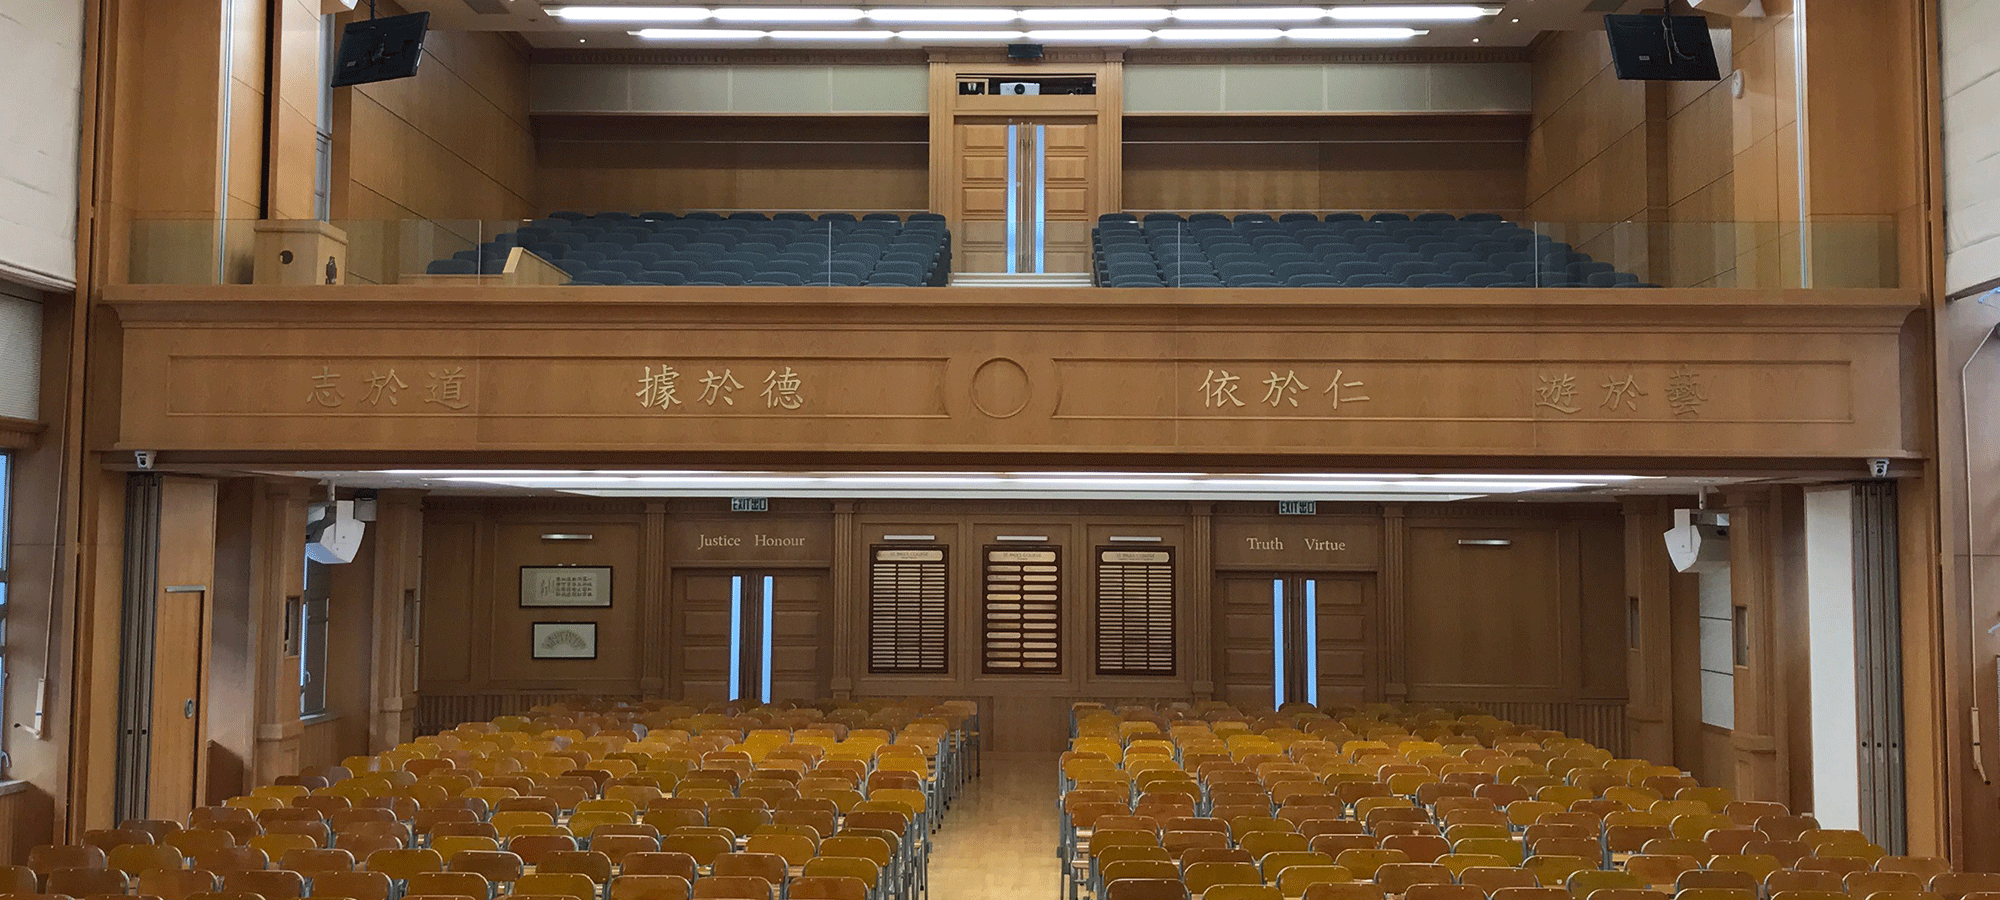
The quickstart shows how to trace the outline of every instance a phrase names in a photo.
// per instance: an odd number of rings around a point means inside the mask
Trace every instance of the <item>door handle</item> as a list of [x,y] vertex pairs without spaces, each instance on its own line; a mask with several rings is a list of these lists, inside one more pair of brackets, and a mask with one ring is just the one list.
[[195,713],[196,707],[196,701],[193,699],[187,699],[184,704],[184,718],[192,718]]

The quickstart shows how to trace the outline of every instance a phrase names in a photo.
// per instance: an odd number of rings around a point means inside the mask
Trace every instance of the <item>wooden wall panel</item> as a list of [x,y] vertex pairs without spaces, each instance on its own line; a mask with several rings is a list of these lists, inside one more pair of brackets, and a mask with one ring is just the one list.
[[[100,449],[224,452],[368,451],[483,454],[503,451],[822,452],[829,444],[906,459],[912,449],[1064,455],[1131,452],[1322,457],[1332,447],[1344,454],[1661,458],[1685,465],[1691,446],[1707,458],[1908,456],[1916,452],[1903,408],[1904,325],[1915,298],[1899,292],[1646,292],[1650,304],[1633,306],[1631,291],[1426,290],[1129,292],[1098,289],[943,289],[928,291],[733,289],[726,297],[697,288],[551,288],[479,298],[438,288],[129,288],[114,289],[125,330],[121,427]],[[795,410],[760,402],[756,387],[786,367],[800,374],[804,402]],[[698,373],[733,368],[745,388],[731,405],[700,398]],[[675,403],[662,409],[637,390],[661,366],[677,367]],[[1606,379],[1636,377],[1645,396],[1629,407],[1606,403]],[[1289,372],[1311,389],[1280,408],[1266,384]],[[392,398],[367,387],[367,374],[394,372],[404,387]],[[455,404],[429,396],[452,371],[462,375]],[[1337,406],[1326,387],[1338,371],[1348,401]],[[1203,387],[1227,375],[1233,397]],[[211,328],[180,327],[189,314],[207,317]]]
[[740,209],[829,211],[920,210],[928,208],[928,145],[923,119],[887,117],[758,117],[749,120],[685,116],[621,121],[595,121],[574,117],[550,117],[537,120],[536,211],[552,211]]
[[1364,116],[1298,117],[1132,117],[1126,118],[1123,178],[1127,210],[1245,210],[1482,211],[1517,216],[1524,207],[1523,185],[1527,155],[1525,118],[1509,115],[1473,117],[1434,116],[1397,119]]
[[[998,750],[1052,751],[1067,741],[1067,707],[1080,699],[1150,702],[1225,697],[1251,706],[1271,702],[1269,572],[1329,572],[1358,603],[1339,608],[1345,619],[1323,629],[1323,640],[1352,637],[1322,654],[1327,666],[1349,665],[1343,689],[1359,703],[1388,697],[1376,670],[1410,670],[1415,702],[1469,703],[1526,722],[1564,729],[1614,748],[1624,746],[1623,673],[1609,672],[1603,658],[1622,659],[1623,518],[1610,506],[1409,506],[1415,536],[1393,568],[1430,573],[1412,580],[1410,596],[1379,572],[1393,565],[1379,554],[1387,509],[1369,504],[1325,504],[1319,517],[1278,517],[1267,503],[1067,502],[779,501],[768,515],[723,515],[719,499],[660,502],[664,522],[618,556],[666,562],[674,586],[621,595],[610,615],[638,613],[646,639],[625,651],[620,666],[659,667],[669,676],[656,686],[600,677],[586,667],[524,676],[519,661],[503,657],[524,626],[505,591],[490,589],[522,554],[501,551],[503,532],[538,522],[604,537],[638,511],[638,501],[432,499],[428,501],[426,629],[473,649],[469,656],[453,654],[449,674],[471,670],[470,678],[424,677],[417,715],[419,731],[510,713],[573,694],[721,699],[727,692],[729,578],[770,573],[779,583],[774,695],[964,697],[979,704],[989,745]],[[870,674],[865,554],[882,542],[948,547],[948,669],[942,674]],[[1094,671],[1094,547],[1174,549],[1177,653],[1173,675],[1101,676]],[[981,550],[995,546],[1057,546],[1062,552],[1062,671],[1048,674],[987,674],[981,664]],[[1349,543],[1347,556],[1269,551],[1265,560],[1232,548],[1255,534],[1272,535],[1289,546],[1315,534]],[[774,558],[713,546],[714,538],[761,534],[806,535],[795,559]],[[1527,552],[1500,551],[1501,567],[1454,565],[1467,554],[1455,541],[1462,534],[1512,536]],[[1393,609],[1415,622],[1408,637],[1391,644],[1380,622]],[[1353,667],[1352,661],[1388,654],[1408,664]],[[1233,581],[1249,585],[1246,603],[1228,607]],[[479,543],[490,542],[503,561],[479,562]],[[1465,654],[1469,634],[1494,652]],[[1519,625],[1529,605],[1541,634]]]
[[513,37],[496,31],[433,31],[424,46],[426,59],[415,78],[377,83],[335,92],[334,219],[491,219],[528,217],[533,211],[535,151],[527,113],[527,62],[525,48]]

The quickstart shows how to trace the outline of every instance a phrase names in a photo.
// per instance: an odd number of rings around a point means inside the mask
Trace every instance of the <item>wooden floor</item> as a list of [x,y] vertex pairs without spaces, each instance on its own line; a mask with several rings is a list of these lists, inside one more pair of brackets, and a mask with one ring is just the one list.
[[932,900],[1053,900],[1061,894],[1057,855],[1056,774],[1057,758],[1054,754],[988,754],[984,757],[982,773],[949,812],[936,839],[930,868]]

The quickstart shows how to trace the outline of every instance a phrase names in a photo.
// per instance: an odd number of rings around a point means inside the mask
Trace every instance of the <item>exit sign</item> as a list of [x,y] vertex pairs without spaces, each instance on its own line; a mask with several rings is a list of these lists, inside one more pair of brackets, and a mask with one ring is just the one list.
[[768,498],[731,498],[731,511],[738,513],[761,513],[768,512]]
[[1280,515],[1301,515],[1308,516],[1316,514],[1316,501],[1308,500],[1293,500],[1289,501],[1278,501],[1278,511]]

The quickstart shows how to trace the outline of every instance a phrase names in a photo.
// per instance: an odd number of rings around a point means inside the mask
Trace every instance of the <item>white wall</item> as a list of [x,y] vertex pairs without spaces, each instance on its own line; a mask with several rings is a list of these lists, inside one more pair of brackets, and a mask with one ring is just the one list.
[[36,293],[0,282],[0,417],[35,420],[40,416],[40,363],[43,308]]
[[35,286],[60,290],[74,287],[82,66],[83,0],[0,0],[0,83],[9,87],[0,97],[0,185],[0,276]]
[[1989,0],[1941,0],[1946,225],[1947,229],[1947,291],[1954,293],[2000,278],[2000,4]]
[[1813,813],[1824,828],[1849,829],[1860,827],[1860,814],[1854,578],[1854,498],[1851,488],[1809,489],[1805,495],[1806,554],[1809,617],[1808,630],[1812,748]]

